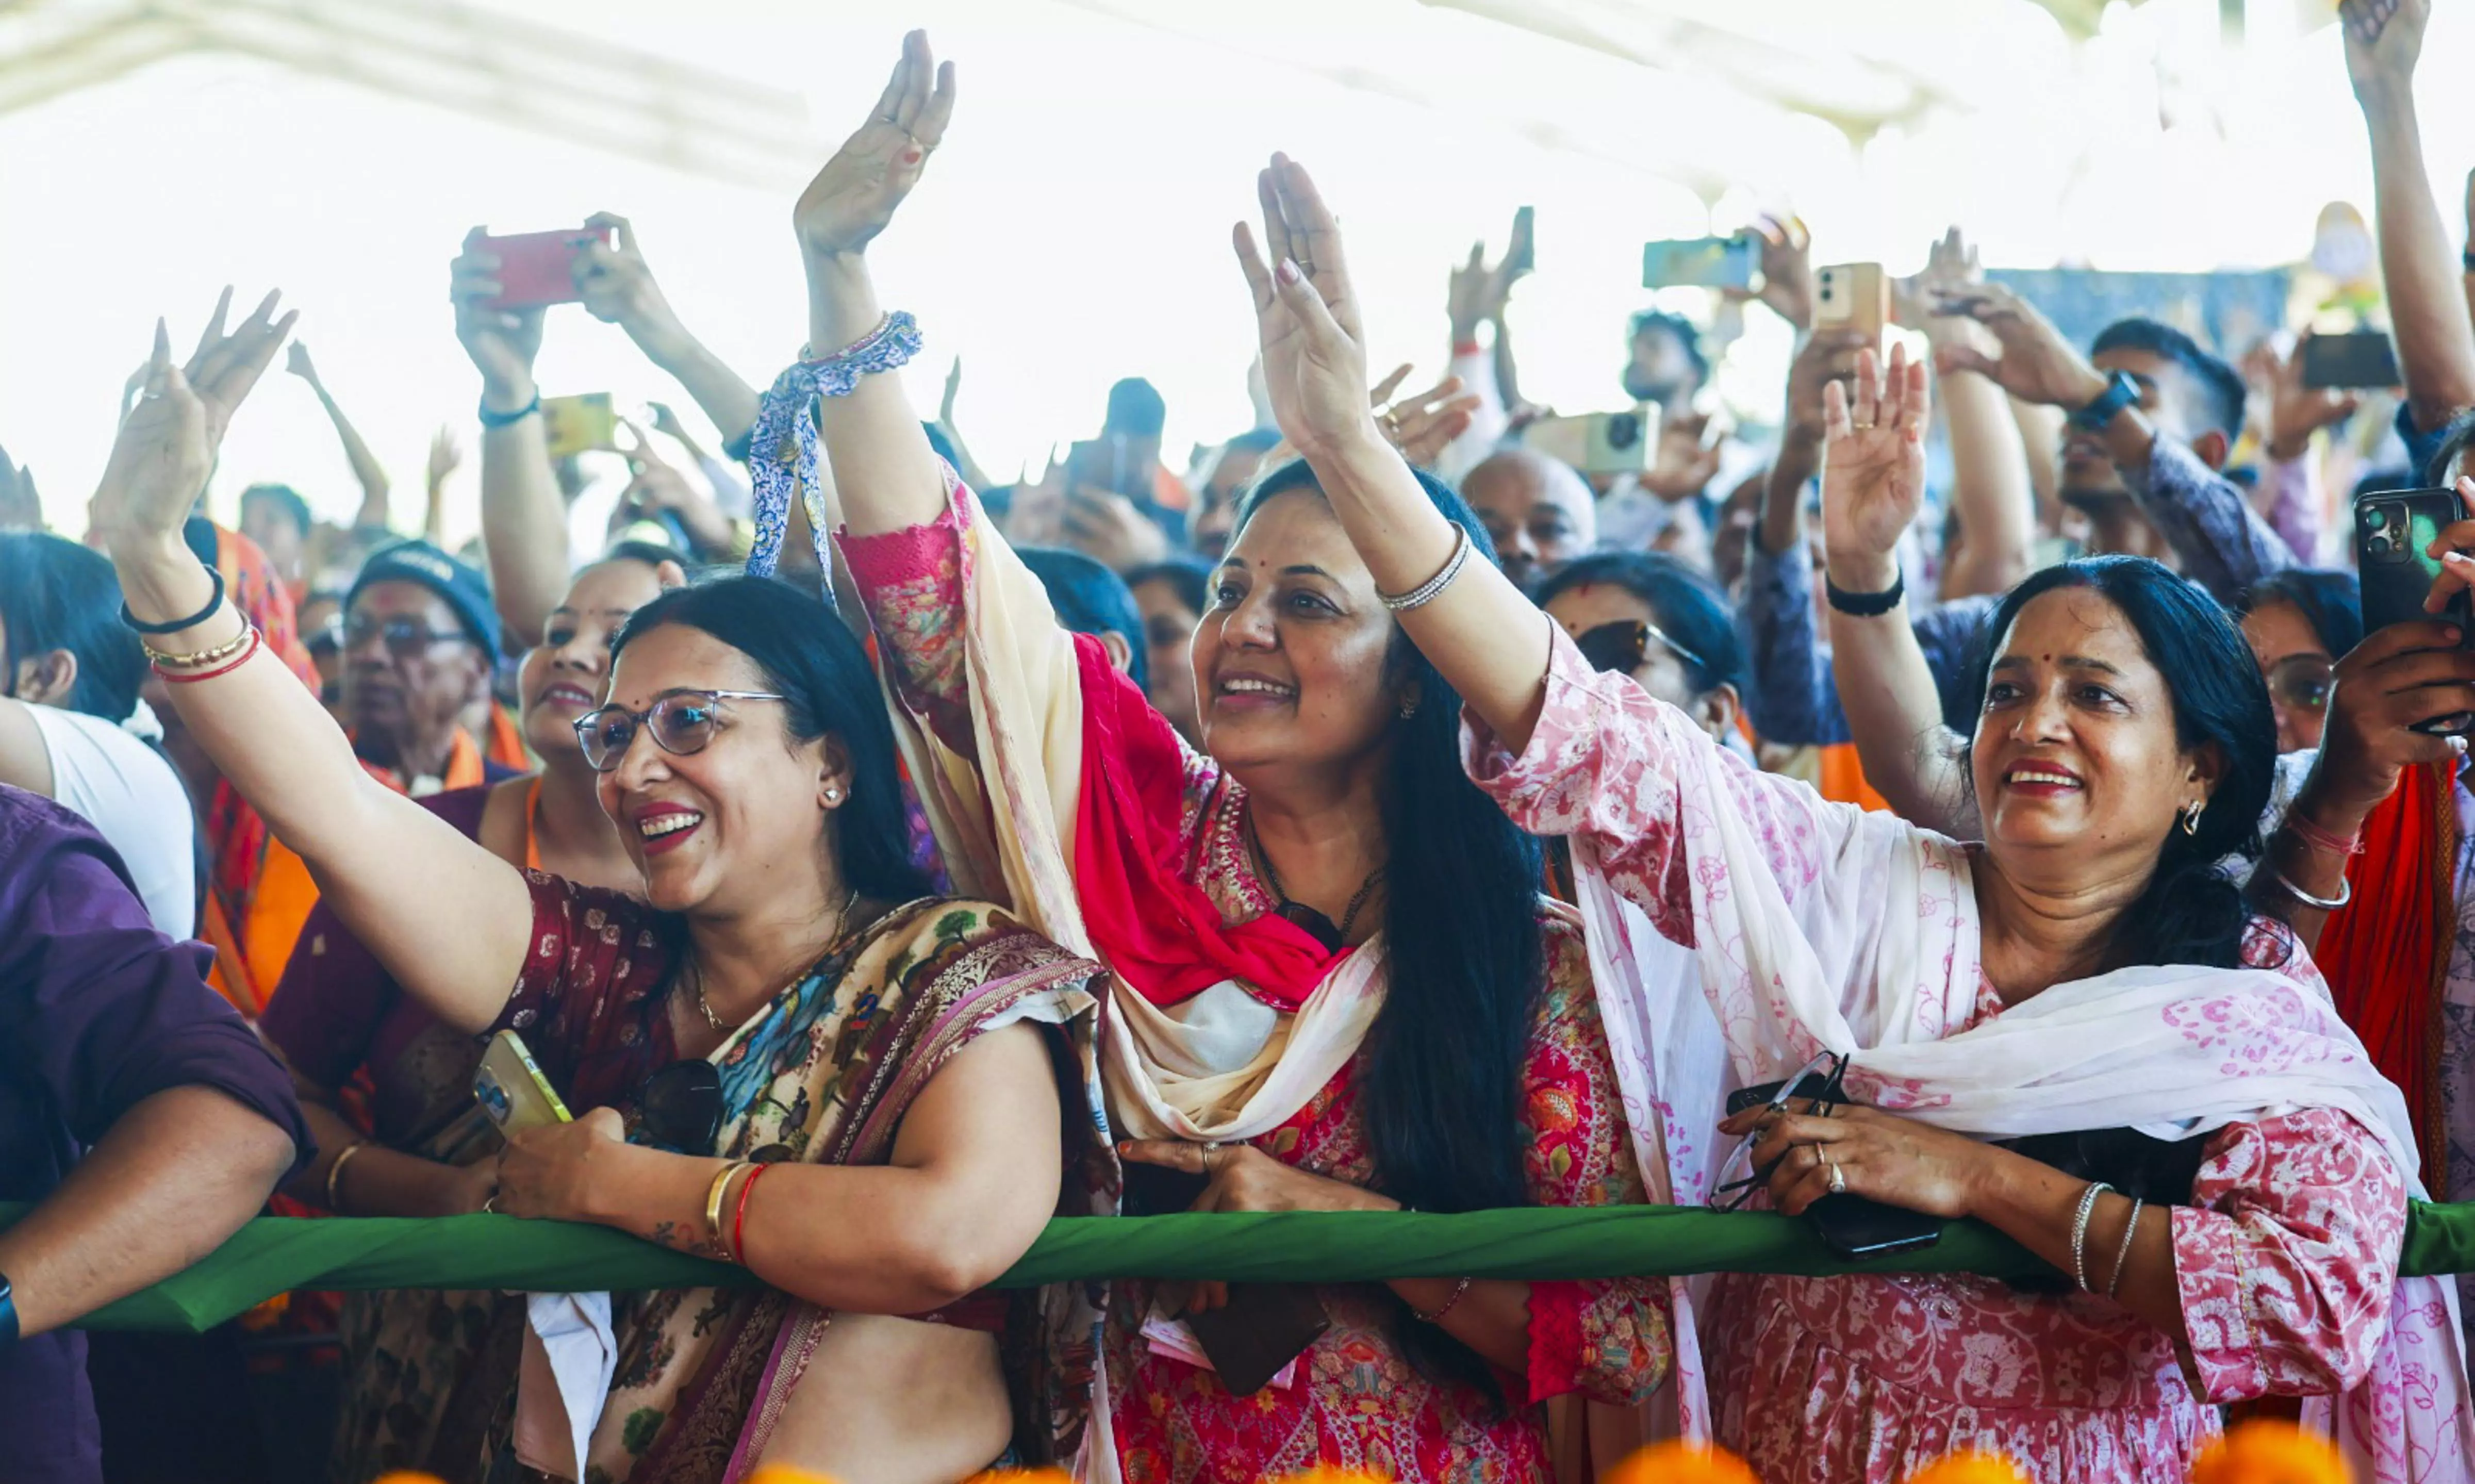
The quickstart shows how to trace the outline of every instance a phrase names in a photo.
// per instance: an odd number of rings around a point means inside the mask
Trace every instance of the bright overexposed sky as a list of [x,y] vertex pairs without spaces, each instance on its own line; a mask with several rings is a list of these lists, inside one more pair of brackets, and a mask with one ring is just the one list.
[[[1172,458],[1248,426],[1252,317],[1227,246],[1229,224],[1252,208],[1252,172],[1274,148],[1308,161],[1343,217],[1379,361],[1441,368],[1445,272],[1480,235],[1496,247],[1516,206],[1537,207],[1539,271],[1515,301],[1525,391],[1568,412],[1614,405],[1624,315],[1652,300],[1637,283],[1643,240],[1734,230],[1754,210],[1793,206],[1813,226],[1822,261],[1877,259],[1907,272],[1948,222],[1967,224],[1994,265],[2195,269],[2300,259],[2324,201],[2368,202],[2368,168],[2335,32],[2317,0],[2250,0],[2250,40],[2238,51],[2218,39],[2217,0],[2116,5],[2085,44],[2021,0],[1778,0],[1835,27],[1817,46],[1867,39],[1921,51],[1950,83],[1950,100],[1866,140],[1702,79],[1689,54],[1665,71],[1418,0],[940,0],[859,6],[760,0],[538,0],[524,17],[803,97],[813,120],[765,184],[707,178],[337,80],[338,71],[224,53],[182,57],[0,116],[0,446],[37,472],[52,523],[74,533],[110,441],[119,390],[159,313],[192,336],[221,284],[284,288],[329,383],[396,478],[398,523],[416,523],[424,452],[442,423],[471,443],[477,380],[451,333],[445,268],[468,226],[546,231],[607,208],[626,215],[681,316],[751,382],[768,382],[803,340],[804,297],[787,214],[807,168],[865,116],[911,24],[962,69],[962,108],[926,182],[871,255],[887,302],[919,314],[930,350],[908,377],[926,411],[954,353],[966,362],[958,421],[996,478],[1095,428],[1110,381],[1142,374],[1165,394]],[[308,389],[277,372],[233,427],[213,498],[223,515],[242,483],[282,479],[340,519],[358,497]],[[2447,85],[2475,54],[2475,15],[2450,5],[2433,21],[2421,92],[2433,167],[2453,235],[2475,142],[2475,98]],[[539,370],[546,391],[687,401],[613,328],[555,308]],[[1768,415],[1788,337],[1758,308],[1725,390],[1748,416]],[[477,527],[471,463],[451,487],[450,535]],[[515,66],[499,85],[559,87]]]

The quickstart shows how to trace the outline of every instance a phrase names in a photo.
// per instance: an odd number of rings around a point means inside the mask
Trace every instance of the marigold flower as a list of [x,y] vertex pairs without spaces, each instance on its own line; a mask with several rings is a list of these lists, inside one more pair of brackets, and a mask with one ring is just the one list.
[[2249,1422],[2206,1447],[2195,1459],[2191,1478],[2192,1484],[2350,1484],[2350,1472],[2333,1443],[2287,1421],[2263,1419]]
[[1971,1449],[1953,1453],[1934,1462],[1910,1477],[1907,1484],[2028,1484],[2026,1474],[2014,1463],[2004,1456]]
[[766,1465],[758,1469],[748,1479],[747,1484],[839,1484],[832,1477],[783,1465]]
[[1673,1439],[1645,1448],[1629,1456],[1605,1476],[1603,1484],[1759,1484],[1755,1475],[1742,1460],[1727,1450]]

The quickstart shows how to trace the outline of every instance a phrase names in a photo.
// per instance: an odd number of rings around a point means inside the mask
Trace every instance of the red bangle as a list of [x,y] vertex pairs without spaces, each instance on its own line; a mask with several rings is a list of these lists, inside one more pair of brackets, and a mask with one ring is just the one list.
[[2341,838],[2305,818],[2297,812],[2290,811],[2285,821],[2286,826],[2307,844],[2325,852],[2349,856],[2363,854],[2366,848],[2360,832],[2351,837]]
[[253,625],[249,633],[248,642],[236,656],[214,669],[194,672],[179,671],[165,669],[159,661],[150,667],[168,684],[195,683],[225,675],[244,665],[257,653],[262,642],[259,631]]
[[1452,354],[1457,358],[1463,356],[1481,354],[1484,349],[1479,341],[1470,341],[1457,342],[1452,349]]
[[745,1267],[744,1228],[749,1198],[759,1180],[773,1166],[770,1164],[758,1164],[742,1184],[735,1205],[731,1245],[731,1259]]

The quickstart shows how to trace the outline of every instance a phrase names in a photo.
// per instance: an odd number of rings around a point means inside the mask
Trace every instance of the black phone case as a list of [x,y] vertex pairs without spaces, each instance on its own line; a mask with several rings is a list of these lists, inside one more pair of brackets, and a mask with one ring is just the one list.
[[1151,1216],[1187,1212],[1208,1184],[1207,1177],[1155,1165],[1124,1164],[1120,1206],[1124,1216]]
[[[2425,551],[2442,529],[2465,517],[2463,502],[2452,490],[2429,489],[2368,493],[2356,500],[2355,540],[2360,585],[2360,615],[2366,635],[2396,623],[2444,619],[2459,624],[2465,637],[2461,647],[2475,647],[2475,613],[2464,591],[2455,594],[2440,614],[2428,613],[2422,606],[2442,565]],[[2415,725],[2414,729],[2442,734],[2465,731],[2471,718],[2442,716]]]
[[[1933,1246],[1939,1241],[1942,1224],[1939,1218],[1853,1195],[1826,1195],[1808,1207],[1806,1214],[1822,1242],[1840,1257],[1854,1260]],[[1728,1097],[1726,1107],[1729,1116],[1777,1101],[1784,1080],[1743,1088]],[[1807,1074],[1792,1095],[1816,1098],[1827,1089],[1829,1080],[1820,1072]]]
[[1183,1319],[1213,1364],[1224,1387],[1234,1396],[1250,1396],[1263,1389],[1281,1370],[1330,1328],[1331,1322],[1314,1288],[1309,1285],[1231,1283],[1226,1305],[1213,1311],[1188,1313]]

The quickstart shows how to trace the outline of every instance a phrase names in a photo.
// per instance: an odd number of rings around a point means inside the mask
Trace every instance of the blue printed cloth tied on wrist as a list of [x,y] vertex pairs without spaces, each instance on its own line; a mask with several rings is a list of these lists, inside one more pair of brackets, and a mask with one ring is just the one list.
[[[790,504],[795,486],[802,499],[820,566],[831,571],[830,537],[819,481],[819,434],[815,418],[816,398],[847,396],[862,377],[894,370],[911,361],[923,345],[915,318],[908,311],[894,311],[868,335],[842,352],[818,359],[803,358],[782,373],[764,396],[751,437],[748,462],[753,489],[754,540],[746,569],[750,575],[772,575],[776,569],[787,531]],[[833,601],[830,583],[826,584],[826,601]]]

